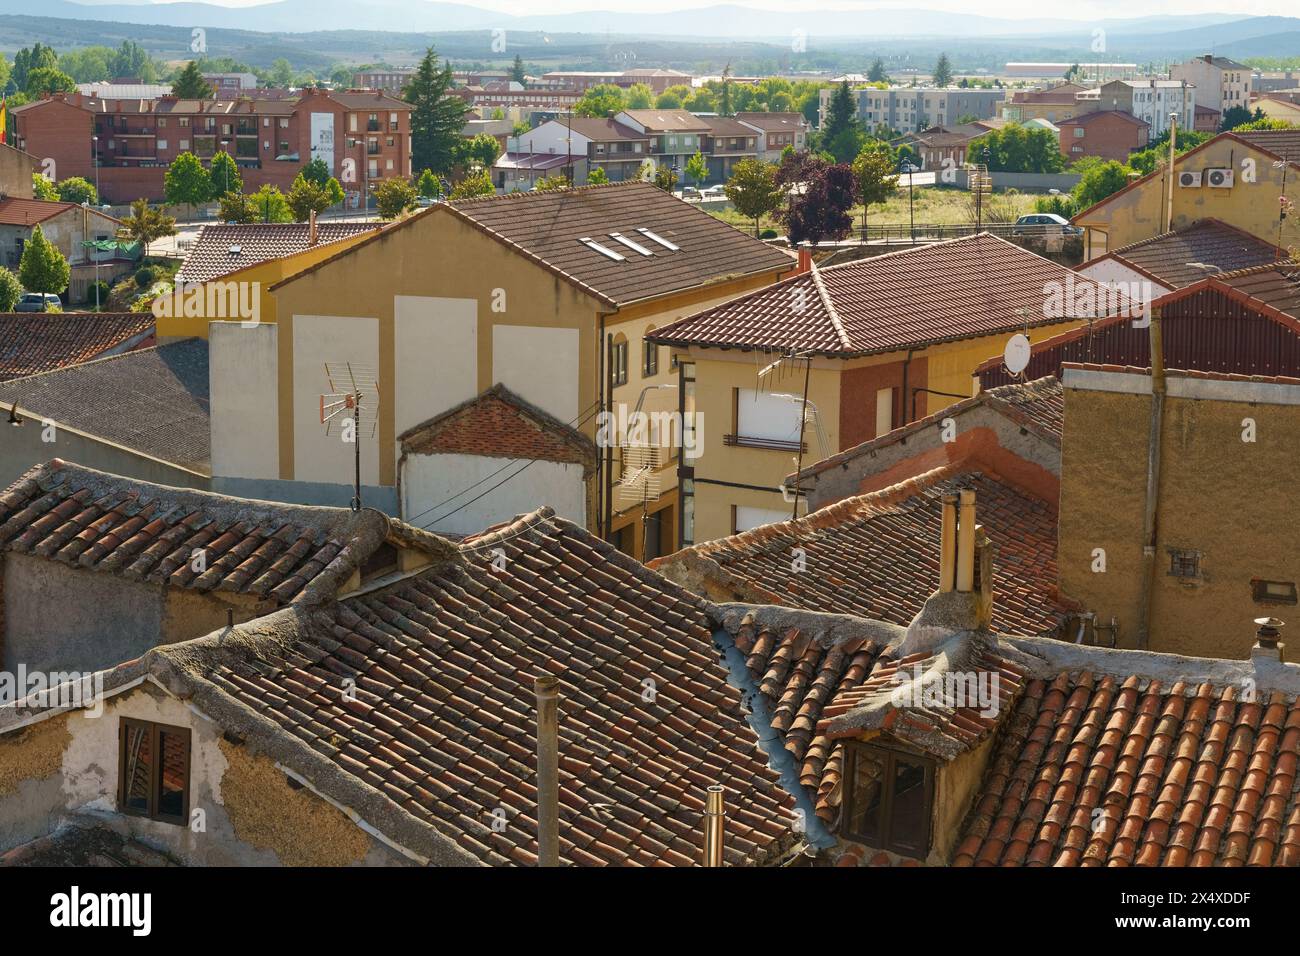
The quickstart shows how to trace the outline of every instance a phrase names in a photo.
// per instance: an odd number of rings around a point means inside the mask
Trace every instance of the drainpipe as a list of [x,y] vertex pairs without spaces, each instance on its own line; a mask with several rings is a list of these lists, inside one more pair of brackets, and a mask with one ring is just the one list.
[[538,867],[558,867],[558,677],[549,674],[536,677],[534,683],[537,707],[537,789]]
[[705,867],[723,867],[723,850],[725,817],[724,802],[724,788],[719,785],[712,785],[707,788],[706,798],[703,861]]
[[1149,627],[1151,596],[1155,570],[1158,498],[1161,463],[1161,445],[1166,384],[1163,357],[1160,308],[1153,308],[1149,336],[1152,367],[1152,399],[1149,428],[1147,482],[1144,507],[1143,542],[1143,577],[1139,608],[1138,649],[1146,649],[1149,645]]
[[1170,149],[1167,180],[1167,195],[1165,232],[1172,231],[1172,209],[1174,193],[1174,180],[1175,174],[1174,165],[1176,157],[1177,123],[1177,113],[1170,113]]
[[[900,396],[900,403],[899,416],[902,420],[899,426],[908,424],[910,420],[908,413],[908,401],[909,369],[915,349],[909,349],[902,368],[902,388]],[[914,407],[912,416],[914,418]]]

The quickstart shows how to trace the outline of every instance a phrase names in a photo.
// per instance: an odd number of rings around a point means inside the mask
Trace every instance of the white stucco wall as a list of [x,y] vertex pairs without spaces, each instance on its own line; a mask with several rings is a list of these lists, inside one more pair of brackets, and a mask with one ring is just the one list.
[[395,426],[397,435],[477,395],[478,332],[477,301],[472,299],[408,296],[394,296],[395,336]]
[[[1103,259],[1082,265],[1077,271],[1081,274],[1095,281],[1109,285],[1120,283],[1122,288],[1146,291],[1149,287],[1152,299],[1170,291],[1166,286],[1153,282],[1144,275],[1113,259]],[[1143,301],[1147,300],[1144,295]]]
[[244,327],[240,322],[217,321],[209,324],[209,356],[212,423],[211,432],[211,463],[213,475],[249,478],[279,478],[279,451],[277,327],[273,322]]
[[[522,463],[512,465],[508,459],[453,454],[407,455],[400,478],[402,490],[402,517],[438,533],[470,534],[548,504],[560,516],[585,526],[585,497],[582,465],[539,461],[476,501],[471,500],[518,470]],[[452,500],[446,499],[480,482],[474,491]],[[421,514],[436,504],[440,506],[426,514]]]
[[575,329],[558,329],[541,327],[496,325],[493,330],[493,383],[503,383],[507,388],[566,423],[575,424],[579,414],[579,331]]
[[[294,315],[293,318],[294,476],[296,480],[351,484],[354,472],[354,446],[341,440],[341,423],[332,423],[327,436],[325,427],[320,424],[320,395],[330,392],[324,365],[352,362],[378,372],[378,319],[373,317]],[[378,435],[372,424],[375,419],[363,410],[363,421],[358,433],[361,449],[363,484],[379,484],[378,455]]]

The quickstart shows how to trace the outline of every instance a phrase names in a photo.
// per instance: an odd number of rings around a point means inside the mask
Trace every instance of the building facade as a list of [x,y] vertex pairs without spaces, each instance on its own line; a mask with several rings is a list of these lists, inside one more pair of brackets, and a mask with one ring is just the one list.
[[1170,67],[1171,80],[1183,81],[1197,88],[1197,103],[1222,113],[1233,108],[1247,108],[1250,102],[1252,73],[1251,68],[1230,58],[1205,54],[1181,64],[1175,64]]

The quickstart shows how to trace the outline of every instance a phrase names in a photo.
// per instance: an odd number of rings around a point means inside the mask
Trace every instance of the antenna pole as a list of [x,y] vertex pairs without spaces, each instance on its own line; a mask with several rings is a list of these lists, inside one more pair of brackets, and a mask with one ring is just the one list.
[[350,506],[354,512],[358,512],[362,509],[361,490],[361,457],[360,444],[361,410],[361,393],[359,389],[354,396],[354,439],[355,493]]
[[800,484],[799,474],[802,469],[803,451],[806,427],[811,366],[813,356],[811,352],[807,355],[807,362],[801,409],[801,420],[796,465],[794,502],[792,512],[792,520],[798,519]]

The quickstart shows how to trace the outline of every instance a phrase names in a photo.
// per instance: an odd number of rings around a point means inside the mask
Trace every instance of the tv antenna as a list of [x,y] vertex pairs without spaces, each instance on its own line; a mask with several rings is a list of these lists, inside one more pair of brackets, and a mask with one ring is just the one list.
[[355,513],[361,511],[361,430],[368,422],[371,438],[377,433],[377,416],[379,399],[377,370],[373,367],[350,362],[332,363],[327,361],[324,365],[329,392],[320,395],[320,420],[328,437],[337,421],[343,442],[351,441],[354,446],[354,494],[350,506]]

